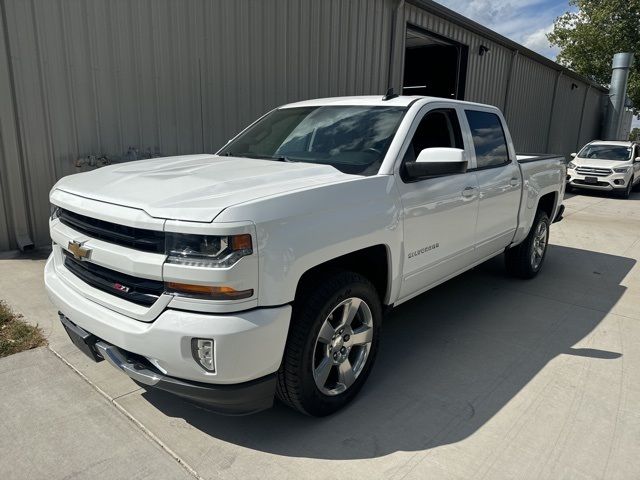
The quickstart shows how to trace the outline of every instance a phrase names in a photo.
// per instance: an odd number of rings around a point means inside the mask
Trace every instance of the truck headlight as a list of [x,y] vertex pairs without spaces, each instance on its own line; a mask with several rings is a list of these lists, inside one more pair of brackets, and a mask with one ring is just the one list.
[[253,253],[251,234],[247,234],[223,236],[213,236],[172,233],[168,232],[166,236],[166,244],[165,248],[167,256],[166,262],[176,264],[199,267],[220,268],[226,268],[232,266],[243,257]]
[[615,168],[613,169],[615,173],[628,173],[628,172],[631,167],[627,166],[628,167],[621,167]]
[[571,170],[575,169],[577,165],[575,163],[571,162],[570,161],[567,165],[568,169],[573,169]]
[[50,204],[50,220],[53,220],[59,217],[60,211],[60,207],[56,206],[58,205]]

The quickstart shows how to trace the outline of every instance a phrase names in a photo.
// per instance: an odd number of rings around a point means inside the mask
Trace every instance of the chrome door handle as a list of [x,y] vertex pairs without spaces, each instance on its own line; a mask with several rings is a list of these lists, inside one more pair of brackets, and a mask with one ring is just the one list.
[[515,178],[512,178],[510,181],[510,185],[515,187],[519,185],[519,179]]
[[476,188],[477,187],[466,187],[462,192],[462,196],[465,198],[469,198],[473,196],[474,196]]

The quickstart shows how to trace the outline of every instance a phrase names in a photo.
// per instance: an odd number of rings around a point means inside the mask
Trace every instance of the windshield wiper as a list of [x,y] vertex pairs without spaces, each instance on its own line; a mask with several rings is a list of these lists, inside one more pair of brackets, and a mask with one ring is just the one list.
[[224,156],[230,156],[246,158],[261,159],[271,160],[285,162],[295,162],[295,160],[292,160],[285,156],[279,155],[274,156],[258,154],[249,152],[241,153],[233,153],[228,151],[222,154]]

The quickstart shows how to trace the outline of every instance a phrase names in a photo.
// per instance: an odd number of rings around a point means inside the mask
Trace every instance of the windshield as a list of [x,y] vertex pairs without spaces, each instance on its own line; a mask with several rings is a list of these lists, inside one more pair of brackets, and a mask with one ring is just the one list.
[[404,107],[369,106],[321,106],[277,109],[264,117],[221,150],[218,155],[225,155],[283,161],[304,162],[330,165],[345,173],[364,175],[372,175],[377,173],[398,126],[406,110]]
[[597,145],[588,145],[583,148],[578,155],[578,157],[592,159],[609,160],[626,161],[631,159],[632,148],[628,146],[599,144]]

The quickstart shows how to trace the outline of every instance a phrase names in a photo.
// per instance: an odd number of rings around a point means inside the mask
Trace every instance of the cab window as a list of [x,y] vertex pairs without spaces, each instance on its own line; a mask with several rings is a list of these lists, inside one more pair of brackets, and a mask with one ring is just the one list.
[[476,155],[477,169],[500,166],[509,163],[509,158],[507,144],[503,128],[500,119],[496,114],[488,112],[470,110],[466,110],[465,113],[471,132]]
[[422,118],[413,136],[404,158],[405,162],[410,161],[414,161],[422,150],[428,148],[440,147],[457,148],[462,149],[464,148],[460,126],[455,109],[437,109],[429,112]]

